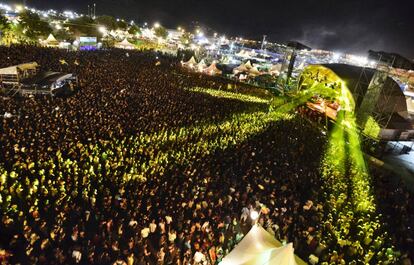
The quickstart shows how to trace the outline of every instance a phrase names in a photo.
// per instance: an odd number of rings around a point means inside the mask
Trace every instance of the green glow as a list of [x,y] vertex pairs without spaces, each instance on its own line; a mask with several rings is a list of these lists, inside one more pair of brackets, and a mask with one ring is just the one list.
[[369,116],[363,131],[363,133],[375,139],[378,138],[381,129],[379,125],[372,116]]
[[207,94],[215,97],[231,99],[235,99],[240,101],[256,103],[269,103],[269,100],[254,96],[244,94],[225,91],[213,89],[197,87],[193,87],[193,88],[186,89],[186,90],[194,92]]
[[[258,111],[251,113],[239,113],[231,115],[228,119],[220,122],[207,122],[192,126],[172,129],[163,129],[151,134],[140,134],[123,139],[101,140],[96,144],[86,144],[76,143],[70,149],[79,152],[82,158],[82,162],[63,156],[61,152],[56,153],[56,158],[45,161],[30,161],[26,163],[16,163],[8,173],[0,167],[1,179],[4,179],[0,191],[2,208],[8,211],[18,211],[18,208],[12,207],[21,195],[21,182],[25,183],[30,189],[26,197],[31,198],[36,202],[40,189],[60,196],[59,200],[71,201],[72,194],[65,194],[65,186],[64,181],[46,185],[46,179],[62,179],[66,175],[72,176],[73,181],[83,183],[83,196],[87,196],[94,188],[87,184],[90,178],[101,182],[104,177],[110,177],[111,181],[125,183],[132,181],[144,181],[154,175],[163,175],[166,171],[179,165],[186,166],[196,160],[209,155],[218,150],[223,150],[246,140],[250,137],[258,134],[267,127],[269,123],[292,118],[292,115],[280,113]],[[27,169],[35,178],[22,177]],[[253,100],[249,97],[240,97],[245,100]]]

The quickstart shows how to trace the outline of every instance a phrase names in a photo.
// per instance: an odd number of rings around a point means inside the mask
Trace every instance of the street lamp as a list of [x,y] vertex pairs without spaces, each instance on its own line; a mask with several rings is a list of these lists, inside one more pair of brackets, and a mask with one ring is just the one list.
[[106,34],[107,32],[107,31],[106,27],[102,26],[101,25],[98,29],[100,33],[101,31],[102,34]]
[[161,26],[160,23],[156,22],[154,25],[154,28],[159,28]]

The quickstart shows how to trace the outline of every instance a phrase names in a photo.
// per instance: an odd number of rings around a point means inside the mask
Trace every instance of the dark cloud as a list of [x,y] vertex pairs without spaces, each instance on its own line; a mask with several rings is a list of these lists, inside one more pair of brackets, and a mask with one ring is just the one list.
[[[414,8],[414,2],[410,0],[349,0],[345,1],[331,0],[274,0],[270,1],[258,0],[163,0],[96,0],[98,15],[102,13],[125,17],[139,21],[153,22],[157,20],[170,27],[188,24],[196,20],[226,34],[260,39],[264,33],[273,41],[301,40],[313,48],[321,48],[363,54],[369,49],[379,49],[399,53],[414,58],[414,17],[411,12]],[[74,0],[68,1],[46,0],[26,0],[29,5],[45,8],[74,9],[85,12],[88,4],[92,4],[94,0]]]

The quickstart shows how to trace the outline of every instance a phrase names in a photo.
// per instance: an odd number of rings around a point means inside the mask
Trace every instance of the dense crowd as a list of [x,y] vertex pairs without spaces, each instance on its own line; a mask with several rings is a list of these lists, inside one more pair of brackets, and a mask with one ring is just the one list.
[[[261,212],[259,223],[280,240],[294,243],[295,252],[306,259],[309,255],[316,256],[322,261],[337,263],[351,259],[340,254],[334,257],[328,255],[328,248],[338,242],[321,242],[320,230],[327,230],[322,224],[325,212],[321,194],[323,185],[319,170],[326,139],[320,131],[298,116],[287,116],[280,118],[269,116],[267,104],[215,97],[189,90],[194,87],[228,90],[269,98],[268,92],[219,79],[181,71],[175,59],[155,52],[127,52],[118,50],[78,53],[31,47],[0,47],[0,67],[31,61],[39,62],[42,70],[57,70],[77,73],[80,81],[80,90],[70,98],[54,98],[42,96],[20,98],[2,97],[0,101],[0,114],[10,113],[2,118],[0,132],[1,216],[0,229],[0,258],[12,263],[29,264],[216,264],[230,251],[250,228],[252,221],[249,213],[254,210]],[[412,233],[403,236],[404,228],[413,212],[408,203],[413,200],[408,193],[389,191],[386,185],[379,185],[378,192],[383,199],[396,198],[396,206],[390,214],[397,213],[405,217],[394,234],[404,238],[393,238],[396,244],[412,257]],[[388,216],[389,222],[399,223]]]

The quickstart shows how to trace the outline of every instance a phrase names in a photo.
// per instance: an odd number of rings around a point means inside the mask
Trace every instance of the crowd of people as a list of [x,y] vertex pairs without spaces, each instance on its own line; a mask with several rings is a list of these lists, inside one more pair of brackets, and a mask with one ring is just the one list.
[[[319,167],[327,137],[300,116],[272,117],[267,104],[217,97],[189,90],[194,87],[228,90],[269,98],[269,92],[213,77],[182,71],[175,58],[154,52],[127,52],[119,50],[87,52],[70,52],[42,48],[19,46],[10,48],[0,47],[0,67],[31,61],[37,61],[42,69],[77,73],[80,81],[79,92],[68,98],[54,98],[47,96],[0,98],[0,114],[9,113],[2,118],[0,132],[0,206],[0,258],[12,264],[156,264],[209,265],[218,264],[251,227],[250,212],[254,210],[261,212],[258,222],[279,240],[294,243],[295,251],[301,258],[318,257],[319,262],[342,263],[365,253],[339,253],[335,256],[328,255],[330,246],[338,243],[334,240],[322,242],[320,230],[330,230],[321,223],[327,214],[322,199],[323,185]],[[393,241],[409,259],[413,257],[412,232],[404,234],[404,226],[411,222],[413,197],[378,184],[378,195],[389,203],[394,197],[396,206],[390,214],[398,212],[404,219],[395,230]],[[399,221],[388,218],[390,227]]]

